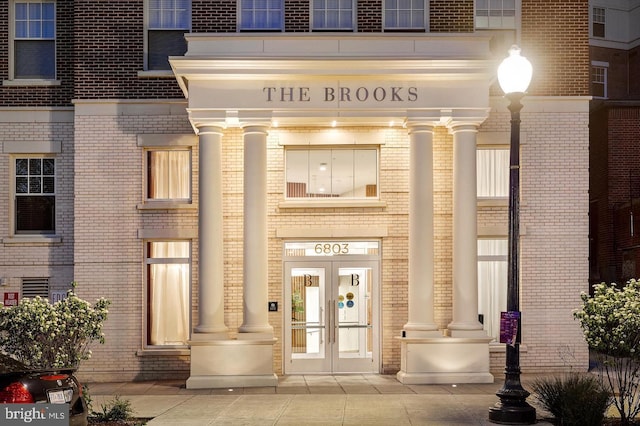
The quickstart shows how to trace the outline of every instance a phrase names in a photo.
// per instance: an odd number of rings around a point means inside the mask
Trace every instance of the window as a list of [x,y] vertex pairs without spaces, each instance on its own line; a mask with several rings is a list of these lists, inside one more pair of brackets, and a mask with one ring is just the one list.
[[55,53],[56,22],[54,1],[36,0],[34,1],[15,1],[14,6],[14,39],[13,44],[14,48],[13,57],[14,61],[13,74],[14,79],[56,79],[55,64],[56,60]]
[[477,149],[477,198],[504,198],[509,196],[509,173],[510,153],[509,149]]
[[283,26],[283,0],[240,0],[240,30],[248,31],[249,30],[282,30]]
[[366,148],[350,149],[346,148],[336,149],[296,149],[292,148],[286,150],[286,198],[321,198],[362,199],[374,197],[378,198],[378,150],[374,148]]
[[147,41],[148,45],[147,70],[171,70],[168,60],[169,56],[183,56],[187,50],[187,45],[183,35],[190,30],[190,0],[148,0],[148,28]]
[[55,158],[15,158],[15,232],[27,234],[51,234],[55,232],[56,176]]
[[423,30],[426,28],[425,21],[425,0],[385,0],[384,7],[384,26],[385,30]]
[[608,68],[607,66],[592,64],[591,72],[592,76],[591,83],[591,93],[594,98],[608,98],[607,89],[607,74]]
[[147,283],[146,287],[147,305],[147,346],[186,346],[190,332],[190,293],[191,245],[189,241],[152,241],[146,243],[146,275]]
[[354,26],[353,0],[313,0],[312,21],[313,30],[352,30]]
[[516,27],[516,0],[476,0],[476,7],[475,14],[476,28],[483,29],[512,29]]
[[34,298],[37,296],[49,300],[49,278],[22,278],[22,298]]
[[478,311],[481,316],[484,330],[492,337],[499,341],[500,323],[500,313],[506,311],[507,303],[507,258],[508,242],[506,238],[504,239],[479,239],[478,242]]
[[606,19],[605,8],[595,7],[592,10],[592,32],[594,37],[605,37],[605,17]]
[[185,149],[181,150],[159,149],[146,151],[147,175],[147,199],[157,201],[191,201],[191,151]]

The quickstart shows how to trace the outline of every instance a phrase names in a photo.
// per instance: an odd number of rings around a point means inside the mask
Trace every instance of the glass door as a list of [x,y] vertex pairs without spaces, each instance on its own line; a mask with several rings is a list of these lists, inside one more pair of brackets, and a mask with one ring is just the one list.
[[316,373],[370,373],[379,371],[377,307],[376,293],[378,278],[377,262],[363,261],[327,261],[285,262],[285,374]]

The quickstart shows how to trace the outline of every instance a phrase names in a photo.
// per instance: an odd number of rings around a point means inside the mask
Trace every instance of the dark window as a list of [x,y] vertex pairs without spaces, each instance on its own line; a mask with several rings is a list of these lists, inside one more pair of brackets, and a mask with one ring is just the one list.
[[55,233],[55,158],[18,158],[15,163],[15,219],[16,233]]

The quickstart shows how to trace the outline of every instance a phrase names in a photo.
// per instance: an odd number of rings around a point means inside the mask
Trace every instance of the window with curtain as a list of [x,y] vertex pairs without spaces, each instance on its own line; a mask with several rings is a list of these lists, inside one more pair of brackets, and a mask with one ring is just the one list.
[[477,198],[508,198],[509,194],[509,170],[510,154],[509,149],[477,149]]
[[508,242],[506,238],[503,239],[478,239],[478,312],[482,317],[484,330],[492,337],[499,341],[500,325],[500,313],[506,311],[507,303],[507,258]]
[[476,28],[481,29],[512,29],[516,28],[516,0],[475,0],[475,20]]
[[36,1],[14,1],[14,61],[13,74],[15,79],[56,79],[56,58],[55,51],[56,23],[55,2],[44,0]]
[[423,30],[426,28],[425,21],[425,0],[384,0],[384,28],[387,30]]
[[191,259],[191,245],[189,241],[153,241],[147,243],[146,251],[147,299],[147,345],[154,346],[186,346],[190,333],[190,281]]
[[328,30],[349,31],[354,29],[354,12],[353,0],[312,0],[312,25],[314,30]]
[[191,198],[191,150],[148,150],[147,155],[147,199],[157,201],[189,201]]
[[187,45],[184,34],[190,31],[191,9],[190,0],[148,0],[148,8],[147,12],[148,18],[147,47],[147,70],[171,70],[168,60],[168,56],[181,56],[185,54],[187,50]]
[[53,234],[55,229],[56,181],[56,164],[54,158],[15,158],[15,233],[20,234]]
[[268,30],[279,31],[283,29],[283,0],[240,0],[240,30],[246,31],[257,30]]
[[285,149],[286,198],[369,199],[378,197],[378,150],[374,148],[358,148],[354,149],[344,148],[309,149],[295,148]]

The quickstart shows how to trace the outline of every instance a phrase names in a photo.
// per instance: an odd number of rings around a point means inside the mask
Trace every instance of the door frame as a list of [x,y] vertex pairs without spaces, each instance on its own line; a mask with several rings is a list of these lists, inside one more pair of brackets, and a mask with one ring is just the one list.
[[[358,374],[367,373],[380,374],[382,363],[381,346],[381,273],[380,268],[381,258],[380,249],[377,254],[371,255],[367,254],[318,256],[283,256],[283,326],[282,330],[283,352],[283,374]],[[347,359],[339,357],[337,341],[331,343],[325,360],[306,359],[295,363],[292,357],[291,308],[291,268],[324,268],[326,286],[337,285],[338,275],[340,268],[357,268],[359,267],[368,268],[372,271],[371,295],[371,315],[372,320],[371,329],[371,362],[363,368],[364,363],[362,358]],[[338,317],[338,307],[337,300],[324,300],[324,317],[328,320],[330,314],[333,321]],[[339,333],[338,325],[325,320],[325,324],[319,324],[319,328],[328,338],[328,333]],[[337,294],[337,287],[329,292],[325,290],[325,294]],[[336,245],[351,241],[335,241]],[[372,239],[366,241],[376,241],[380,246],[380,241]],[[336,327],[332,331],[329,326]]]

